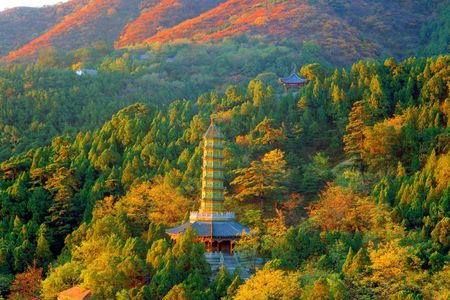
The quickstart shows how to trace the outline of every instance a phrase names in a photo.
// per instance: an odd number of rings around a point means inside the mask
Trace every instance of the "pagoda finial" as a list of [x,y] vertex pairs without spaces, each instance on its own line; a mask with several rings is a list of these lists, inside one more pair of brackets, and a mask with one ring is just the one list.
[[215,125],[215,119],[213,115],[210,116],[211,124],[211,125]]

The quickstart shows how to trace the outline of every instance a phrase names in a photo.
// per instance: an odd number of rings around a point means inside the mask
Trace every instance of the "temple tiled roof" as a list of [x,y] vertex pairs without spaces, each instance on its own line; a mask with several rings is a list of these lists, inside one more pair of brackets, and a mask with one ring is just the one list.
[[92,295],[91,291],[87,289],[85,289],[79,286],[75,286],[71,288],[66,290],[59,293],[57,299],[60,300],[86,300],[91,299]]
[[285,78],[280,79],[281,82],[284,83],[306,83],[307,81],[306,79],[302,78],[299,76],[294,72],[289,76]]
[[198,221],[193,223],[187,222],[177,227],[170,229],[166,230],[167,233],[172,234],[179,234],[184,232],[188,227],[192,227],[196,232],[198,237],[207,237],[211,236],[211,229],[212,227],[212,236],[216,238],[219,237],[237,237],[241,236],[243,232],[247,233],[251,232],[247,227],[242,225],[235,221],[213,221],[211,226],[211,222],[204,222]]

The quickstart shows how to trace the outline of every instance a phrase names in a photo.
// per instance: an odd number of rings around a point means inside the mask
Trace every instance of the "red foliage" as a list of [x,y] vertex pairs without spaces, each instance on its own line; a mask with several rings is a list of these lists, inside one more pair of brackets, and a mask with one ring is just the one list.
[[[225,39],[232,36],[243,34],[263,37],[269,41],[289,39],[295,42],[314,41],[320,45],[325,56],[336,63],[347,63],[362,57],[374,56],[382,50],[405,53],[405,48],[414,49],[419,42],[418,34],[421,26],[429,15],[423,7],[412,1],[403,1],[399,3],[394,1],[344,0],[337,10],[334,3],[299,0],[271,1],[267,0],[90,0],[75,0],[70,2],[77,5],[77,9],[66,15],[57,25],[16,51],[10,53],[5,59],[12,60],[35,57],[40,50],[52,46],[58,48],[71,50],[87,46],[96,41],[114,42],[117,48],[146,43],[188,41],[200,43]],[[398,28],[405,28],[405,32],[399,32]]]
[[53,46],[65,49],[69,47],[73,49],[85,46],[91,42],[106,39],[116,39],[130,15],[137,14],[137,9],[132,8],[137,6],[138,0],[92,0],[86,5],[68,15],[58,24],[45,33],[18,50],[12,52],[4,59],[9,61],[24,57],[33,57],[37,55],[40,50]]
[[164,0],[160,1],[152,0],[150,4],[146,8],[137,19],[127,25],[124,29],[119,39],[116,44],[118,48],[140,43],[147,38],[154,35],[162,28],[169,28],[178,24],[183,21],[196,17],[201,13],[214,7],[223,0],[199,0],[195,1],[189,0]]
[[41,286],[41,281],[43,278],[43,269],[34,266],[28,268],[26,272],[17,274],[15,279],[12,284],[11,289],[11,293],[9,297],[13,299],[29,299],[27,300],[39,299],[40,292]]
[[[167,42],[179,40],[192,40],[199,43],[219,40],[236,35],[245,34],[264,36],[270,40],[276,40],[282,38],[290,38],[296,41],[311,39],[316,40],[332,58],[347,61],[358,57],[376,54],[370,49],[365,49],[357,37],[357,33],[346,24],[332,15],[329,11],[305,4],[305,1],[295,0],[289,0],[272,3],[254,0],[229,0],[195,18],[187,20],[171,28],[165,29],[144,40],[148,43],[157,42]],[[333,40],[328,38],[333,36]]]

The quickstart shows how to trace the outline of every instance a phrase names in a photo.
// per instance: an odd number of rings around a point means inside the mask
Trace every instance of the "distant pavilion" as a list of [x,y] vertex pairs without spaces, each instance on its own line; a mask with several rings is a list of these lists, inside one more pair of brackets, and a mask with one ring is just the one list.
[[165,230],[174,240],[189,227],[193,228],[197,232],[197,241],[205,243],[209,252],[220,252],[233,255],[233,243],[238,240],[244,232],[248,234],[250,230],[236,221],[234,212],[226,212],[224,205],[224,175],[223,154],[224,136],[212,119],[211,123],[203,138],[204,143],[203,150],[203,168],[201,198],[199,211],[190,213],[190,217],[189,221],[175,228]]
[[298,76],[296,72],[294,72],[289,76],[284,78],[280,78],[279,80],[279,84],[284,86],[285,93],[287,94],[289,89],[301,89],[307,82],[307,80],[299,76]]

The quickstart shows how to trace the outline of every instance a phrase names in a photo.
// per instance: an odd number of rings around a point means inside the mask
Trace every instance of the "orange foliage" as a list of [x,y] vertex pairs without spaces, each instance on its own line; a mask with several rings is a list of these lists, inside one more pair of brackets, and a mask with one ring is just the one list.
[[357,230],[363,232],[369,229],[371,225],[371,211],[375,209],[375,204],[369,202],[353,192],[342,187],[338,186],[328,185],[326,189],[322,192],[318,201],[310,205],[307,209],[310,217],[315,225],[323,230],[336,231],[336,230],[353,232]]
[[260,1],[250,0],[229,0],[213,9],[195,18],[183,22],[178,25],[163,31],[145,40],[145,42],[154,42],[158,41],[163,42],[186,38],[192,38],[198,42],[204,42],[212,40],[219,40],[231,36],[245,33],[264,34],[281,34],[288,35],[291,31],[290,24],[293,18],[301,18],[302,13],[313,8],[295,0],[291,0],[273,4],[265,4],[261,5]]
[[[24,57],[31,57],[35,56],[42,50],[54,46],[63,47],[70,43],[73,48],[86,46],[86,40],[92,39],[91,42],[108,37],[108,35],[114,34],[117,26],[110,26],[108,32],[101,37],[98,36],[97,27],[102,27],[104,24],[113,19],[119,19],[117,14],[120,8],[125,5],[122,0],[93,0],[86,5],[68,15],[58,24],[45,33],[18,50],[10,53],[4,60],[12,61]],[[126,13],[126,9],[122,9]],[[126,19],[121,22],[126,22]]]
[[171,27],[176,25],[185,20],[193,18],[205,11],[210,9],[218,4],[221,0],[202,0],[198,1],[184,0],[167,0],[157,1],[153,0],[150,3],[137,19],[127,25],[122,32],[120,37],[115,46],[119,48],[135,44],[140,43],[145,39],[157,33],[159,28],[163,27]]
[[173,27],[163,30],[143,41],[147,43],[162,42],[173,42],[177,40],[190,40],[200,43],[221,40],[231,36],[244,34],[264,36],[269,39],[290,38],[300,41],[313,37],[322,47],[328,56],[334,60],[349,61],[357,57],[374,56],[378,50],[376,46],[367,41],[363,42],[359,39],[357,31],[341,20],[332,15],[325,9],[308,5],[304,1],[294,0],[281,1],[272,3],[253,0],[229,0],[193,19],[187,20]]
[[[275,41],[286,38],[295,42],[314,41],[320,45],[324,56],[337,63],[349,63],[358,58],[374,56],[385,50],[403,53],[406,48],[413,49],[417,46],[419,29],[428,16],[426,11],[421,11],[402,3],[399,8],[388,2],[373,3],[367,0],[352,1],[351,5],[346,6],[345,15],[336,14],[332,4],[322,1],[309,2],[302,0],[271,1],[267,0],[132,0],[85,0],[77,3],[76,9],[66,12],[65,17],[54,21],[60,23],[48,25],[49,30],[30,42],[18,50],[10,53],[4,60],[14,60],[37,56],[41,50],[52,46],[64,49],[75,49],[88,46],[96,41],[114,42],[118,48],[139,44],[168,42],[179,43],[195,42],[199,43],[222,40],[237,35],[243,34],[262,37]],[[399,33],[398,28],[410,28],[406,34]],[[382,34],[372,29],[383,29]],[[411,29],[411,22],[417,25]]]
[[248,147],[248,146],[250,143],[249,137],[247,136],[237,136],[236,139],[235,143],[240,146],[243,147]]
[[26,272],[17,274],[15,279],[12,284],[11,289],[11,293],[9,297],[13,299],[25,299],[30,300],[39,299],[41,286],[41,281],[43,278],[43,269],[34,266],[28,268]]

